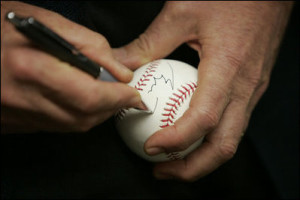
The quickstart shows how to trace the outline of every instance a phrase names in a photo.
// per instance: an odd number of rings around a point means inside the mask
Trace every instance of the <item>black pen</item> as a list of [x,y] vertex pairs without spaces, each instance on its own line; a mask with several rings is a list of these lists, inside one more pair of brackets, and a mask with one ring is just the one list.
[[8,12],[6,15],[6,19],[12,23],[16,28],[19,31],[45,51],[49,53],[63,61],[67,62],[76,67],[88,73],[96,78],[99,77],[103,68],[93,61],[88,58],[72,45],[57,34],[38,21],[32,17],[24,18],[18,16],[13,12]]

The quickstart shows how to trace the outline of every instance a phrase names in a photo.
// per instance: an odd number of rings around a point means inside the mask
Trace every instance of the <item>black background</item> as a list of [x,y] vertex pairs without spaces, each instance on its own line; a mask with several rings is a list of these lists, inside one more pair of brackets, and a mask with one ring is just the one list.
[[[130,152],[120,139],[114,127],[113,118],[83,134],[74,133],[72,134],[44,133],[20,135],[16,134],[1,136],[1,199],[26,198],[137,198],[199,198],[203,197],[238,198],[299,198],[299,13],[299,4],[296,2],[273,72],[269,88],[262,98],[253,113],[248,129],[235,157],[210,175],[193,183],[185,183],[174,181],[158,181],[152,177],[152,164],[142,160]],[[126,44],[143,32],[163,6],[163,2],[61,2],[34,2],[34,3],[63,14],[67,18],[82,24],[104,35],[114,48]],[[196,66],[199,61],[196,52],[183,45],[168,57],[186,62]]]

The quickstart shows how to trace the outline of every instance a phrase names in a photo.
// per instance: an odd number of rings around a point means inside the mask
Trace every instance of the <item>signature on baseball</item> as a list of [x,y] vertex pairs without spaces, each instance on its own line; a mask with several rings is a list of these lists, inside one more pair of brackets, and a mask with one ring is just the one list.
[[156,74],[156,76],[153,76],[153,83],[150,87],[149,91],[146,93],[152,95],[155,99],[156,100],[154,106],[151,106],[152,109],[151,112],[154,113],[160,100],[161,96],[160,94],[165,92],[166,91],[174,90],[174,73],[172,65],[168,62],[167,63],[168,65],[170,70],[168,73],[162,74]]

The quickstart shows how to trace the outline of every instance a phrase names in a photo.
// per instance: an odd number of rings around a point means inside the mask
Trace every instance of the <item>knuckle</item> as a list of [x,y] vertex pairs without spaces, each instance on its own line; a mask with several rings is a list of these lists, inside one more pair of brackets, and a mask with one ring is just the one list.
[[247,82],[247,84],[248,84],[250,88],[254,88],[258,87],[263,84],[263,82],[260,77],[261,76],[255,76],[253,77],[248,77],[246,78]]
[[230,67],[233,71],[238,72],[241,67],[243,64],[243,63],[242,59],[238,58],[240,57],[234,54],[229,54],[231,53],[227,54],[224,56],[226,61],[228,65],[228,67]]
[[96,34],[97,36],[97,44],[99,48],[100,48],[104,47],[109,48],[110,46],[108,42],[104,36],[98,34],[98,33]]
[[239,87],[232,93],[232,97],[236,97],[235,99],[241,100],[245,102],[246,102],[250,101],[253,94],[258,93],[261,95],[265,92],[269,85],[269,80],[270,80],[269,76],[262,75],[260,72],[248,72],[248,74],[243,73],[238,80],[239,81],[238,84]]
[[256,91],[260,97],[265,91],[266,91],[269,86],[269,82],[270,80],[269,78],[265,78],[265,80],[264,78],[256,88]]
[[191,9],[191,7],[195,7],[196,3],[197,2],[183,2],[179,1],[175,2],[171,1],[166,4],[166,8],[167,8],[172,11],[168,13],[171,13],[173,18],[178,18],[179,14],[181,16],[186,16],[188,12],[196,11],[196,9]]
[[213,130],[214,129],[215,129],[219,122],[219,117],[216,111],[210,110],[201,109],[199,112],[199,117],[198,124],[199,122],[199,127],[201,127],[208,132]]
[[270,80],[270,76],[265,74],[263,74],[258,77],[260,78],[257,78],[251,79],[250,84],[251,82],[251,86],[252,84],[255,88],[256,89],[264,88],[265,91],[269,85]]
[[223,143],[225,144],[221,144],[218,149],[218,153],[221,159],[225,161],[230,160],[235,154],[237,150],[237,145],[236,145],[232,143]]
[[27,56],[25,56],[23,51],[15,49],[16,50],[9,50],[7,53],[8,62],[6,63],[14,75],[15,78],[18,79],[23,80],[32,78],[33,74],[33,71],[31,67],[29,66],[33,64],[30,64],[28,59]]
[[82,113],[86,114],[90,114],[94,113],[97,108],[98,101],[97,101],[94,99],[89,99],[85,101],[84,101],[79,108]]
[[238,76],[240,80],[240,82],[246,86],[250,89],[256,89],[262,86],[264,86],[269,84],[270,76],[270,72],[267,72],[264,67],[262,61],[259,61],[256,65],[256,67],[251,67],[247,66],[243,68],[241,68],[238,72]]
[[[92,44],[95,48],[100,49],[106,49],[110,48],[109,42],[107,41],[105,37],[99,34],[94,32],[90,32],[91,36],[91,38],[96,38],[96,42],[93,42]],[[88,46],[87,45],[85,50],[92,50],[90,51],[94,50],[92,49]],[[103,51],[104,54],[106,54],[110,53],[110,51]]]
[[99,108],[100,104],[100,98],[97,91],[94,89],[93,89],[90,91],[86,90],[86,93],[82,94],[82,95],[80,99],[80,103],[78,107],[79,111],[85,114],[92,114],[96,112]]
[[249,90],[253,90],[268,82],[269,81],[265,78],[264,80],[262,77],[262,73],[257,70],[258,71],[247,73],[249,74],[242,75],[243,83],[244,81],[245,86],[249,88]]

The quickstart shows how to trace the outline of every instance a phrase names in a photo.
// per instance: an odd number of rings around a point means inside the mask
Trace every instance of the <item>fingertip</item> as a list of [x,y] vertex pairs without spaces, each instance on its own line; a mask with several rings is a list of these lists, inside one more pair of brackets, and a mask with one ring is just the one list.
[[[154,155],[165,152],[171,152],[182,151],[189,147],[192,142],[193,141],[189,135],[184,132],[178,132],[176,125],[173,125],[159,130],[149,137],[144,146],[145,151],[150,153],[148,154],[153,155]],[[159,151],[157,150],[160,149]]]
[[146,141],[144,145],[144,150],[148,155],[153,156],[162,153],[166,152],[166,150],[162,144],[164,144],[164,137],[161,137],[161,131],[166,129],[168,128],[165,128],[157,131],[149,137]]
[[147,147],[149,148],[145,148],[145,152],[149,155],[150,155],[150,156],[159,154],[165,152],[165,150],[161,147]]
[[126,94],[127,92],[128,97],[127,100],[128,98],[127,104],[126,106],[128,107],[135,108],[139,110],[148,111],[148,109],[142,101],[142,99],[140,93],[134,88],[129,86],[125,86],[128,88]]

